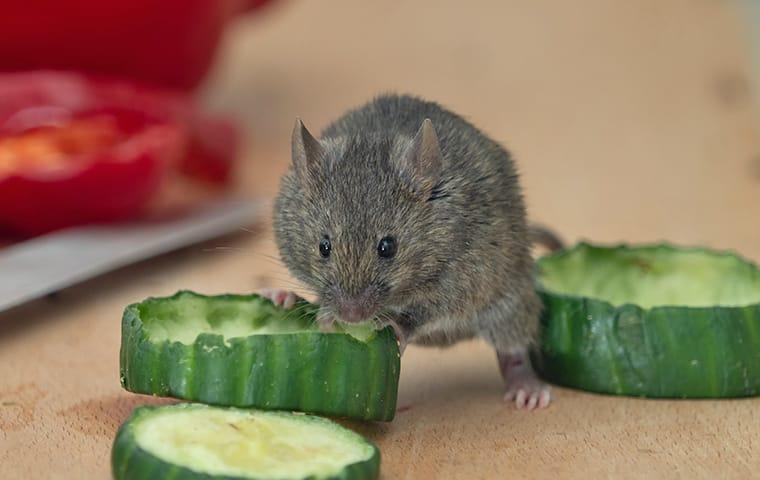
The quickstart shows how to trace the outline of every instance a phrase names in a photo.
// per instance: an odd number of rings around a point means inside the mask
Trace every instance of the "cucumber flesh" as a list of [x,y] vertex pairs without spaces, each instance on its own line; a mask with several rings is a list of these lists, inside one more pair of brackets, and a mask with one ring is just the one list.
[[374,478],[379,468],[379,454],[377,448],[361,436],[327,419],[312,416],[278,412],[216,408],[197,404],[181,404],[165,407],[140,407],[120,430],[114,448],[113,467],[116,478],[127,478],[126,471],[152,478],[173,474],[178,478],[208,478],[203,475],[251,479],[289,479]]
[[286,310],[257,295],[229,295],[207,296],[185,291],[170,297],[150,299],[128,306],[123,315],[120,360],[121,384],[129,391],[217,405],[295,411],[368,420],[390,421],[394,418],[400,367],[398,344],[391,328],[376,331],[371,323],[336,329],[332,332],[321,332],[316,325],[317,306],[304,302]]
[[663,306],[705,307],[724,306],[743,306],[760,303],[760,270],[749,262],[744,261],[735,255],[701,249],[679,249],[665,245],[630,248],[604,248],[581,244],[573,249],[547,258],[540,262],[540,283],[545,290],[558,294],[581,296],[606,301],[616,306],[631,304],[644,308]]
[[574,388],[603,393],[664,398],[722,398],[760,395],[760,268],[735,254],[695,248],[684,249],[665,244],[644,246],[596,246],[583,243],[570,249],[544,257],[538,261],[538,292],[544,303],[540,347],[533,357],[534,365],[541,376],[551,382]]
[[[209,297],[185,295],[181,302],[167,302],[162,299],[150,299],[140,304],[138,308],[143,319],[143,329],[152,340],[158,342],[166,340],[189,345],[196,341],[199,333],[219,334],[226,340],[254,335],[284,334],[313,331],[317,331],[316,318],[317,305],[301,302],[289,310],[278,307],[267,300],[253,301],[240,301],[240,297],[231,295],[214,297],[213,301],[209,301]],[[371,321],[354,325],[337,325],[334,333],[346,333],[364,342],[372,339],[376,331]]]

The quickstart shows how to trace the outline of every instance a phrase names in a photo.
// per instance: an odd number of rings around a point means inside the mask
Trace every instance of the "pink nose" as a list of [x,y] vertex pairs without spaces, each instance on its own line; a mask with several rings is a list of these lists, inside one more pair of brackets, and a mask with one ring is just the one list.
[[347,302],[340,306],[339,311],[340,316],[343,321],[351,323],[356,323],[366,319],[367,313],[364,308],[360,304],[353,302]]
[[342,288],[336,288],[334,299],[334,304],[341,321],[349,323],[356,323],[369,319],[375,312],[375,305],[374,290],[370,288],[366,288],[358,294],[347,294]]

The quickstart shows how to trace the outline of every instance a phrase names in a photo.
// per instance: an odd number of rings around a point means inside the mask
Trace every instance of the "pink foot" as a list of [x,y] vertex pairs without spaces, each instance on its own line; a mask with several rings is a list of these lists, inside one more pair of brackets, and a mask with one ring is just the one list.
[[514,402],[518,409],[526,408],[530,410],[547,407],[551,401],[551,390],[549,386],[537,378],[532,368],[527,352],[520,352],[515,354],[507,354],[497,353],[500,369],[507,386],[507,391],[504,397],[506,401]]
[[278,289],[264,289],[259,293],[266,298],[270,299],[275,305],[284,307],[284,308],[288,309],[293,307],[297,301],[301,300],[301,297],[290,291]]

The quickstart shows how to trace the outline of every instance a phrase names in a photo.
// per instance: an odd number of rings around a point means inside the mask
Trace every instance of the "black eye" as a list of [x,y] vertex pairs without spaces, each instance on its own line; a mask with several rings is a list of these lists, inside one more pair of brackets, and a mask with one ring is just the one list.
[[388,236],[381,239],[379,243],[377,248],[378,254],[381,258],[390,258],[394,256],[396,252],[396,242],[394,238],[390,236]]
[[330,240],[328,236],[324,236],[324,238],[320,241],[319,246],[319,250],[322,257],[326,258],[330,256],[331,250],[331,244]]

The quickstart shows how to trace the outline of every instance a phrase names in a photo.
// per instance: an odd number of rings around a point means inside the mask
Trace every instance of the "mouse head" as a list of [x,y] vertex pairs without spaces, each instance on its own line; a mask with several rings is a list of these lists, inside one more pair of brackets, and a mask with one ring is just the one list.
[[292,167],[283,178],[275,209],[274,224],[281,257],[292,273],[317,293],[322,307],[338,321],[355,322],[369,319],[388,311],[401,311],[417,298],[424,298],[426,291],[434,285],[454,247],[450,244],[451,216],[447,212],[446,182],[442,177],[444,160],[434,128],[430,120],[425,120],[414,137],[404,136],[393,138],[371,134],[316,140],[299,119],[295,126],[292,137]]

